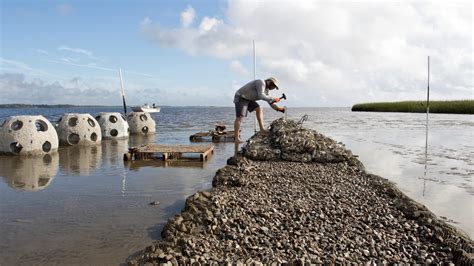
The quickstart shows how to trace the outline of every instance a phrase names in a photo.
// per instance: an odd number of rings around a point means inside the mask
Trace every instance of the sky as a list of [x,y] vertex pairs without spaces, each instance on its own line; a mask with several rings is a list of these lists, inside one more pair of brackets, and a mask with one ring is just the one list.
[[363,102],[413,100],[425,100],[427,85],[427,59],[430,55],[430,100],[474,99],[473,6],[472,1],[334,1],[282,0],[267,1],[217,0],[188,1],[116,0],[49,1],[35,0],[1,0],[0,54],[0,103],[104,105],[121,105],[119,71],[121,67],[127,102],[131,105],[148,104],[179,106],[232,106],[234,92],[254,78],[253,40],[256,44],[256,78],[263,79],[273,76],[280,80],[280,91],[270,92],[275,96],[285,93],[289,98],[284,105],[298,107],[341,107]]

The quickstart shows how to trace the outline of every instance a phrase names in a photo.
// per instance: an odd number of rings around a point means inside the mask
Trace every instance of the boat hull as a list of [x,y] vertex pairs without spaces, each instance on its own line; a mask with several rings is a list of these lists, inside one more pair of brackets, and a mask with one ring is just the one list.
[[132,110],[136,112],[140,112],[155,113],[160,112],[160,107],[153,108],[139,107],[132,107]]

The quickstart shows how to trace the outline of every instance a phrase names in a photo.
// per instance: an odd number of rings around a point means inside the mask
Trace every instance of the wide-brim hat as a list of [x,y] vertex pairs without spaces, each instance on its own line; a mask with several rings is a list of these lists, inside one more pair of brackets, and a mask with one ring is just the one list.
[[270,77],[265,80],[272,82],[276,88],[277,89],[279,89],[279,81],[274,77]]

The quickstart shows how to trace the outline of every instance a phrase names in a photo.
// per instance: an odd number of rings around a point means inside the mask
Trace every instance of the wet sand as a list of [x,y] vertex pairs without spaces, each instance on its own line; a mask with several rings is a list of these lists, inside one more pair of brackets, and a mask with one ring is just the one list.
[[438,218],[425,207],[409,198],[393,184],[384,178],[366,173],[361,163],[342,145],[316,132],[301,127],[295,123],[280,119],[273,122],[270,132],[257,134],[248,141],[244,155],[218,171],[213,181],[213,188],[209,191],[195,193],[187,199],[184,210],[168,222],[162,232],[163,239],[131,257],[129,264],[162,263],[253,263],[352,263],[449,263],[473,265],[472,243],[470,238]]

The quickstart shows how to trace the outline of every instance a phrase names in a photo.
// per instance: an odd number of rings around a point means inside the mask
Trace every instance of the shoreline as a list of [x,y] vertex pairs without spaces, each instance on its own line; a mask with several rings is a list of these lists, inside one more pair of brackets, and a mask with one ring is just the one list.
[[305,129],[295,122],[280,119],[273,122],[269,133],[257,133],[247,143],[243,156],[238,159],[236,165],[229,165],[218,170],[213,180],[213,187],[210,191],[198,192],[188,198],[183,211],[168,221],[162,232],[163,238],[131,258],[128,264],[165,263],[250,263],[255,262],[266,263],[368,263],[441,263],[472,264],[472,240],[452,226],[439,219],[425,207],[408,197],[387,179],[367,173],[361,162],[340,144],[314,131]]

